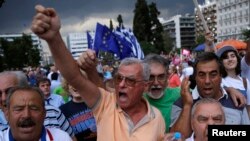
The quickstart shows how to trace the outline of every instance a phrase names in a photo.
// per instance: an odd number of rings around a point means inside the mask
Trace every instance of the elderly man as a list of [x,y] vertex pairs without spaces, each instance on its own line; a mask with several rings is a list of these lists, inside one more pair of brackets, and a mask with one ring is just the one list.
[[21,87],[17,86],[10,89],[6,102],[6,116],[10,126],[8,129],[0,133],[0,137],[2,137],[4,141],[37,141],[42,140],[40,141],[53,140],[57,140],[72,141],[69,135],[65,132],[59,129],[55,128],[45,128],[43,124],[46,115],[46,111],[45,107],[43,94],[38,88],[26,87]]
[[145,57],[144,62],[148,64],[149,64],[151,72],[150,71],[149,86],[148,92],[145,94],[145,98],[149,101],[150,104],[154,106],[161,111],[162,114],[164,118],[166,126],[166,132],[169,132],[170,121],[171,115],[171,111],[173,103],[180,97],[180,89],[179,87],[173,88],[167,88],[167,82],[168,74],[167,76],[168,67],[168,63],[166,59],[159,55],[155,54],[150,54]]
[[208,125],[221,125],[225,124],[225,114],[222,106],[217,100],[210,98],[204,98],[196,102],[192,108],[191,115],[191,125],[193,132],[192,136],[189,138],[185,140],[187,141],[206,141],[208,140],[207,135]]
[[189,137],[192,131],[190,122],[192,105],[200,99],[205,98],[212,98],[219,101],[222,105],[225,111],[226,119],[226,124],[250,124],[250,123],[246,107],[236,107],[234,104],[232,99],[221,86],[222,77],[221,74],[221,63],[218,58],[214,53],[209,52],[205,52],[196,57],[196,61],[194,67],[194,74],[197,86],[190,94],[189,83],[188,78],[184,78],[181,88],[182,88],[181,93],[181,98],[177,100],[174,104],[172,108],[171,123],[171,132],[178,131],[182,133],[184,137]]
[[[24,73],[20,71],[5,71],[0,73],[0,84],[1,94],[0,105],[2,108],[6,107],[6,99],[8,95],[7,92],[9,89],[15,86],[28,86],[27,78],[26,77]],[[49,105],[47,105],[46,107],[45,105],[46,111],[46,117],[44,123],[45,127],[54,127],[59,128],[65,131],[71,136],[75,139],[74,135],[73,130],[68,121],[59,109],[53,106]],[[8,122],[7,122],[1,109],[0,110],[0,130],[4,131],[5,130],[9,127]]]
[[[45,8],[39,5],[35,7],[37,12],[33,20],[31,30],[41,38],[47,41],[48,44],[54,58],[57,66],[65,79],[75,88],[76,88],[84,99],[86,103],[92,110],[97,122],[97,132],[98,140],[119,141],[137,140],[152,141],[158,141],[163,140],[165,128],[165,123],[159,111],[148,103],[142,96],[144,91],[147,89],[150,70],[147,64],[143,63],[139,60],[134,58],[127,58],[122,61],[118,69],[117,74],[115,77],[115,94],[111,94],[103,89],[99,88],[90,81],[81,75],[80,70],[78,66],[66,47],[59,32],[60,26],[60,21],[56,11],[52,8]],[[95,54],[88,54],[91,59],[87,59],[88,63],[95,63]],[[97,70],[94,66],[92,69]]]
[[27,78],[26,77],[24,73],[20,71],[5,71],[0,73],[0,97],[0,130],[4,130],[8,128],[8,123],[5,118],[4,113],[4,109],[6,106],[6,101],[8,94],[7,94],[9,90],[13,87],[17,85],[24,86],[28,86]]

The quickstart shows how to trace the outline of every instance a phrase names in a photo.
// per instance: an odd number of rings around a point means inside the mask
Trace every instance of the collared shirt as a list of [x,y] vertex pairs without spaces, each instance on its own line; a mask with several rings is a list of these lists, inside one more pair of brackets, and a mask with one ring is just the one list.
[[[53,128],[45,128],[51,133],[53,140],[51,138],[47,130],[46,133],[46,141],[52,141],[54,140],[55,141],[72,141],[71,137],[65,132],[59,129]],[[2,132],[0,132],[0,137],[1,141],[10,141],[9,137],[9,133],[10,129],[9,127],[8,129]]]
[[[247,110],[246,111],[246,107],[236,107],[231,97],[226,93],[225,89],[221,88],[223,94],[221,98],[220,97],[218,101],[219,101],[223,107],[225,113],[226,119],[226,120],[225,124],[250,125],[250,122]],[[171,117],[171,126],[175,123],[179,116],[182,110],[183,106],[182,99],[180,98],[173,104],[172,108]],[[192,96],[194,101],[193,104],[202,98],[199,94],[196,86],[195,88],[192,92]]]
[[98,102],[92,109],[94,115],[96,120],[97,126],[97,133],[98,141],[154,141],[159,141],[163,140],[165,129],[165,123],[163,118],[159,110],[152,106],[144,99],[147,106],[148,111],[146,115],[135,125],[133,123],[131,119],[116,103],[116,98],[115,94],[111,94],[104,90],[100,88],[101,96]]
[[194,133],[192,133],[192,135],[188,138],[184,140],[186,141],[194,141]]
[[[202,98],[199,94],[197,87],[197,85],[192,92],[192,96],[194,100],[197,100],[198,98]],[[228,98],[228,95],[224,88],[221,88],[222,94],[221,98],[218,99],[220,99],[224,97]]]
[[50,105],[54,106],[58,108],[65,103],[62,96],[55,94],[50,94],[50,96],[46,99],[45,100],[45,105]]
[[3,112],[1,108],[0,111],[0,131],[6,130],[8,128],[8,124],[7,120],[6,120]]

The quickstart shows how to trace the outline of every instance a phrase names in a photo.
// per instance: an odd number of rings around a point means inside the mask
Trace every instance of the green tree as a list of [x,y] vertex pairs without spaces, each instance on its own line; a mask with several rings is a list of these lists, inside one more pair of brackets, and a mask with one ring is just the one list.
[[119,24],[118,26],[121,28],[122,26],[123,28],[123,22],[122,15],[119,14],[117,18],[117,20]]
[[135,5],[134,15],[133,22],[133,31],[139,42],[146,41],[150,41],[151,35],[151,28],[149,12],[148,6],[146,1],[144,0],[137,0],[136,4]]
[[242,31],[243,39],[245,41],[246,41],[250,40],[250,29],[246,29]]
[[174,39],[170,37],[169,33],[167,32],[163,32],[163,36],[164,46],[164,52],[169,53],[172,49],[174,46]]
[[205,36],[203,35],[199,35],[196,39],[196,46],[201,44],[205,43]]
[[23,45],[25,49],[26,57],[28,58],[26,58],[28,63],[26,64],[29,66],[37,66],[39,65],[41,60],[40,51],[38,47],[39,46],[33,45],[32,44],[31,36],[29,36],[23,35],[23,39],[24,43]]
[[2,56],[3,64],[4,64],[2,69],[16,69],[16,68],[20,69],[27,66],[38,66],[40,63],[41,58],[40,56],[39,49],[35,46],[32,45],[32,43],[31,36],[23,35],[23,37],[22,38],[18,38],[11,40],[1,40],[2,48]]
[[153,42],[153,44],[157,51],[157,53],[160,53],[162,51],[167,51],[164,49],[163,32],[163,27],[158,18],[158,17],[160,14],[160,13],[157,8],[156,5],[156,3],[152,2],[149,6],[149,12],[151,23],[150,21],[151,25],[152,35],[150,41],[151,42]]
[[150,53],[156,53],[159,51],[155,48],[154,47],[150,42],[142,41],[140,44],[141,47],[144,53],[144,55],[146,55]]

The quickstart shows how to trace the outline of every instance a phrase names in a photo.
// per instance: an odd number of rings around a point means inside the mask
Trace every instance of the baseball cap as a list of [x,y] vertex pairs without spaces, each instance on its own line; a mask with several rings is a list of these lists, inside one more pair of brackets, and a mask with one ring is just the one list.
[[216,53],[216,54],[220,59],[221,56],[224,52],[232,50],[232,51],[236,51],[237,53],[237,50],[232,46],[227,45],[229,46],[224,46],[218,49]]

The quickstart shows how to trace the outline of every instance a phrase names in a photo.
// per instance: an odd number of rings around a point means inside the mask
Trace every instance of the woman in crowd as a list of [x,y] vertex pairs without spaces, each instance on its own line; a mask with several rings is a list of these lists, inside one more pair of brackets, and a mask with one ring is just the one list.
[[222,78],[222,83],[224,87],[232,87],[238,90],[244,95],[247,100],[247,108],[249,116],[250,118],[250,90],[249,92],[250,87],[249,82],[247,79],[243,78],[240,76],[241,72],[241,66],[240,64],[241,60],[239,55],[236,49],[232,46],[224,46],[218,50],[216,54],[220,59],[224,67],[222,70],[222,74],[223,80]]

